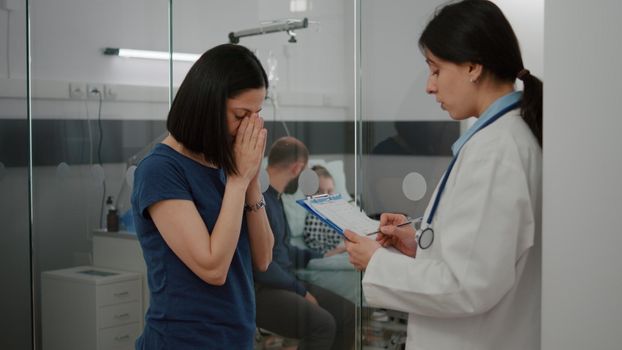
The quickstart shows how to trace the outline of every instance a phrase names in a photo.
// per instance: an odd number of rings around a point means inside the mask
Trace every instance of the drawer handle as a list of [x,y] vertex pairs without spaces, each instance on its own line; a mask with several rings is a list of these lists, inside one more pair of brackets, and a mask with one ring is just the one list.
[[124,313],[122,314],[118,314],[114,315],[114,318],[120,319],[129,317],[131,315],[128,313]]
[[116,297],[120,297],[129,295],[129,292],[127,291],[123,291],[125,292],[114,293],[115,298]]
[[125,334],[127,335],[117,336],[116,335],[115,340],[118,341],[125,341],[130,339],[130,338],[129,334]]

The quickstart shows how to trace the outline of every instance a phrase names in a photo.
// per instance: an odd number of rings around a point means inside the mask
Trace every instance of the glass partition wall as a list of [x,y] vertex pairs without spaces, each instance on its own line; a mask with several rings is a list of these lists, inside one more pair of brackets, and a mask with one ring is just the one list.
[[[296,248],[296,257],[312,251],[315,258],[308,261],[296,261],[294,257],[273,256],[278,267],[256,277],[257,330],[256,349],[287,349],[311,346],[313,339],[336,331],[335,348],[348,348],[355,345],[357,337],[355,325],[360,297],[359,287],[360,275],[349,263],[346,254],[331,255],[328,251],[333,250],[342,242],[339,236],[331,241],[314,245],[313,231],[304,209],[294,201],[304,198],[305,174],[316,174],[307,169],[322,165],[331,173],[336,191],[352,199],[354,195],[353,88],[353,2],[349,0],[320,0],[236,1],[222,0],[206,2],[186,0],[174,0],[172,10],[172,39],[174,52],[200,53],[216,45],[233,42],[251,49],[261,62],[268,76],[269,88],[261,111],[268,133],[265,168],[271,145],[283,137],[290,136],[300,140],[308,149],[309,159],[296,192],[279,195],[289,228],[288,233],[274,225],[277,250],[283,251],[286,244]],[[282,259],[288,259],[293,265],[285,274],[296,277],[295,285],[304,287],[319,303],[323,311],[311,310],[296,303],[305,300],[293,287],[284,287],[274,280],[292,281],[277,274],[288,269]],[[178,87],[191,65],[175,63],[173,67],[173,84]],[[330,330],[330,320],[318,330],[313,323],[325,316],[328,312],[336,324],[335,330]],[[270,186],[269,193],[280,192],[278,181],[267,176]],[[316,193],[317,186],[309,192]]]
[[153,1],[92,1],[70,0],[56,1],[30,0],[31,95],[32,197],[33,287],[35,338],[38,349],[131,349],[143,326],[143,313],[148,302],[143,260],[129,218],[130,168],[155,138],[164,133],[169,100],[170,72],[168,61],[130,58],[106,54],[106,49],[146,49],[167,52],[169,45],[169,2],[165,0]]
[[[450,158],[450,145],[460,132],[460,125],[449,120],[424,91],[428,71],[416,45],[417,34],[439,1],[382,3],[370,0],[340,0],[217,1],[181,0],[131,1],[29,0],[21,9],[10,2],[0,12],[0,26],[6,21],[8,39],[0,44],[7,52],[0,60],[5,62],[6,74],[0,70],[0,126],[0,186],[8,195],[1,198],[2,214],[10,224],[2,238],[2,276],[13,281],[16,288],[5,292],[3,308],[14,318],[2,328],[15,331],[0,340],[0,348],[77,349],[131,349],[142,329],[149,299],[145,264],[129,212],[134,167],[166,134],[165,122],[170,102],[193,62],[167,59],[171,53],[199,54],[218,44],[236,41],[254,51],[268,74],[270,86],[261,114],[268,130],[268,147],[284,135],[302,140],[309,152],[306,175],[301,177],[299,188],[306,187],[303,179],[318,180],[309,169],[320,164],[331,174],[335,190],[374,219],[386,211],[421,216],[435,185]],[[280,195],[289,228],[287,241],[298,248],[317,251],[316,257],[290,271],[301,284],[317,286],[343,302],[349,313],[343,319],[354,324],[354,331],[338,332],[337,341],[357,349],[400,348],[405,340],[406,314],[367,305],[360,287],[363,275],[349,264],[347,254],[323,254],[342,245],[338,239],[314,246],[308,215],[295,201],[306,196],[300,188],[296,193]],[[254,346],[258,349],[290,349],[302,344],[298,335],[273,324],[258,327]],[[164,60],[120,56],[120,48],[164,52]]]
[[0,321],[0,349],[27,349],[32,347],[31,266],[30,244],[29,175],[29,128],[27,92],[29,88],[28,84],[27,49],[27,16],[24,1],[3,2],[0,9],[0,77],[0,218],[2,225],[0,232],[0,277],[3,287],[0,293],[0,309],[4,315]]
[[[416,1],[402,0],[387,2],[360,0],[358,17],[360,21],[357,27],[358,41],[359,72],[357,90],[357,100],[360,113],[356,113],[358,142],[356,175],[361,206],[368,216],[378,219],[382,212],[400,213],[413,218],[422,216],[438,181],[444,172],[451,158],[451,145],[460,135],[461,124],[451,120],[447,114],[438,107],[434,97],[425,93],[429,71],[417,43],[421,31],[436,8],[444,2],[439,0]],[[393,310],[369,306],[362,295],[360,329],[363,349],[400,349],[405,345],[408,314],[403,310]],[[395,271],[394,279],[402,279],[406,277]]]
[[[32,162],[22,164],[23,171],[30,170],[31,190],[21,196],[25,202],[31,197],[32,225],[28,236],[28,216],[24,216],[23,276],[27,276],[31,263],[33,274],[21,295],[30,296],[32,289],[33,327],[33,347],[48,349],[130,349],[144,326],[144,314],[149,304],[145,263],[128,214],[134,165],[165,135],[165,122],[170,100],[193,62],[121,57],[122,49],[148,50],[172,53],[200,54],[211,47],[230,41],[230,33],[253,29],[262,34],[266,26],[301,22],[302,27],[274,33],[240,37],[239,43],[254,51],[268,72],[271,87],[262,112],[269,134],[268,144],[287,134],[301,140],[309,150],[309,166],[321,164],[332,173],[337,191],[354,198],[353,85],[353,3],[349,1],[228,1],[204,2],[195,0],[114,2],[64,0],[54,3],[32,0],[20,15],[30,20],[30,75],[31,94],[22,100],[31,103],[30,115],[22,117],[31,123],[19,140],[32,145]],[[357,318],[360,274],[349,265],[345,254],[330,258],[315,259],[292,272],[300,282],[319,286],[348,304],[350,323]],[[303,234],[306,213],[294,202],[302,192],[282,196],[293,243],[307,249]],[[292,348],[300,342],[296,335],[268,325],[257,330],[256,348]],[[353,326],[348,333],[339,333],[341,343],[354,343],[357,337]]]

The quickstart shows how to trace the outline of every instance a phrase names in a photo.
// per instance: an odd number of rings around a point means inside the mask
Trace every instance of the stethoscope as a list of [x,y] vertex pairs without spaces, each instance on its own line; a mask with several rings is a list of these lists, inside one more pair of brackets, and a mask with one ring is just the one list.
[[[427,226],[423,231],[417,231],[416,238],[418,245],[421,249],[427,249],[434,243],[434,231],[432,227],[432,222],[440,201],[441,196],[445,188],[446,183],[459,154],[461,148],[456,151],[444,175],[437,191],[431,211],[426,220]],[[474,135],[497,120],[511,110],[517,108],[521,101],[517,101],[504,108],[494,115],[484,123],[468,137],[464,144]]]

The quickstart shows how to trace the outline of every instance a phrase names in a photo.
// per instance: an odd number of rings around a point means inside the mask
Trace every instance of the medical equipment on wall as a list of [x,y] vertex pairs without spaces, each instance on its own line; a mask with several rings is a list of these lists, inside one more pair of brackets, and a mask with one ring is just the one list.
[[[273,53],[270,49],[267,61],[267,72],[269,87],[267,94],[266,99],[270,101],[272,107],[273,119],[272,117],[273,127],[277,120],[277,110],[279,107],[278,103],[278,99],[277,88],[279,79],[277,71],[278,61]],[[279,122],[281,122],[287,136],[290,136],[289,128],[283,119]],[[272,130],[271,135],[274,135],[274,130]]]
[[280,32],[285,31],[289,36],[288,42],[293,43],[297,42],[295,30],[307,28],[310,23],[306,17],[301,20],[299,19],[288,19],[283,21],[275,22],[255,28],[247,29],[229,33],[229,42],[235,44],[239,43],[240,38],[245,37]]
[[[310,23],[318,25],[320,23],[313,21],[309,21],[306,17],[302,19],[290,19],[278,20],[262,23],[260,27],[252,28],[229,33],[229,43],[239,44],[240,38],[286,31],[289,36],[288,43],[296,43],[297,41],[295,30],[308,28]],[[278,62],[273,52],[271,50],[267,59],[266,69],[269,83],[269,87],[266,98],[271,104],[273,112],[273,126],[276,122],[277,118],[277,111],[279,107],[277,89],[279,79],[277,71]],[[290,137],[290,130],[282,119],[280,122],[284,129],[286,135]],[[274,135],[274,131],[269,134]],[[306,3],[304,7],[306,8]]]

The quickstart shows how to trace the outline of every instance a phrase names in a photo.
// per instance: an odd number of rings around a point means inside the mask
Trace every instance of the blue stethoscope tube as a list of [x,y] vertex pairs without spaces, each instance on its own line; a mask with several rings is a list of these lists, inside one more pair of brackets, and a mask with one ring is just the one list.
[[[421,249],[428,249],[434,241],[434,231],[431,225],[447,182],[448,178],[457,159],[460,151],[459,149],[452,159],[444,175],[437,191],[431,211],[426,220],[427,226],[423,231],[418,232],[416,237],[418,244]],[[494,115],[483,124],[471,135],[467,141],[474,135],[497,120],[508,112],[518,107],[521,101],[516,102],[511,104],[504,108]]]

